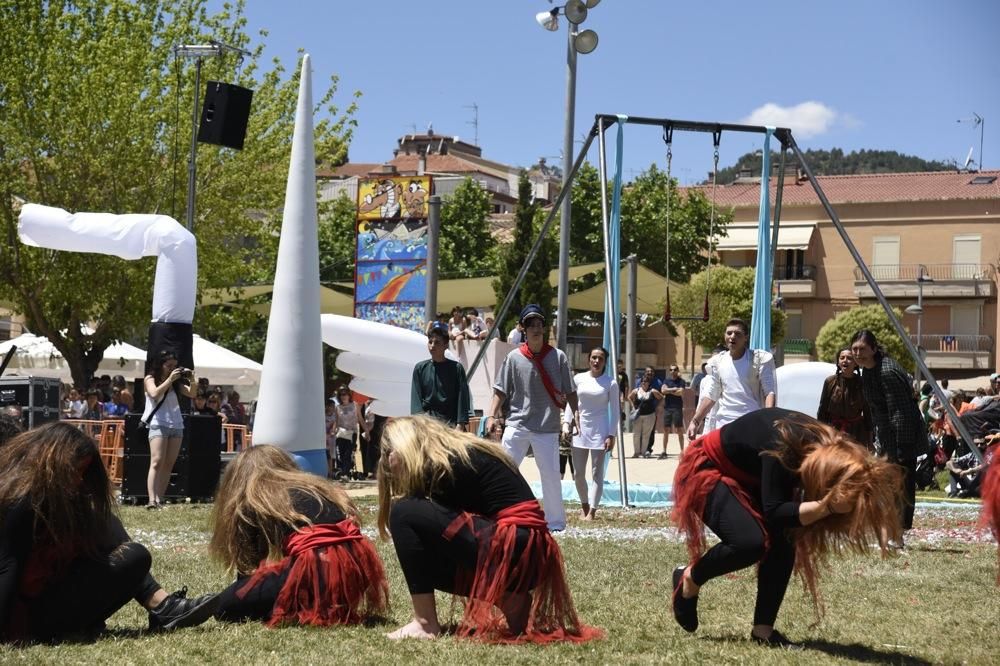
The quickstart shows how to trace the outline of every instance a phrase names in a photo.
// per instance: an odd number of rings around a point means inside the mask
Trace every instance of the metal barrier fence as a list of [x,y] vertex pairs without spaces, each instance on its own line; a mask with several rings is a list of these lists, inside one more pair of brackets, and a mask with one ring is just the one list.
[[123,473],[123,464],[125,444],[125,420],[119,419],[93,420],[70,419],[63,421],[80,429],[93,438],[98,447],[102,461],[112,482],[121,485]]

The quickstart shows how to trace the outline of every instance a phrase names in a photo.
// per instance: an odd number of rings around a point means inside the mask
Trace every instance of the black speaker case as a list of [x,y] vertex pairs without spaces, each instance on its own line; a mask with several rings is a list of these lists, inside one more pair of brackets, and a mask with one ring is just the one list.
[[[214,496],[221,470],[221,418],[214,416],[185,414],[184,418],[185,428],[180,451],[171,474],[171,479],[164,498],[175,501],[210,501]],[[147,479],[150,459],[148,436],[148,429],[138,429],[140,414],[128,414],[126,418],[125,445],[121,498],[124,503],[148,503]]]
[[61,380],[56,378],[29,376],[0,377],[0,405],[9,405],[16,404],[22,408],[21,422],[24,428],[29,429],[48,422],[59,420],[60,416]]
[[206,87],[197,140],[200,142],[219,145],[239,150],[243,148],[252,100],[253,91],[233,84],[208,80]]

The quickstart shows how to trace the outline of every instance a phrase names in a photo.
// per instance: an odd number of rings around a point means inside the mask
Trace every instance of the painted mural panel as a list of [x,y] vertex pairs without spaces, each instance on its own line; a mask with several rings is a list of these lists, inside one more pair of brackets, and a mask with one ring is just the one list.
[[356,243],[355,317],[422,331],[425,317],[428,197],[431,190],[431,178],[425,177],[391,177],[367,179],[358,184],[358,217]]

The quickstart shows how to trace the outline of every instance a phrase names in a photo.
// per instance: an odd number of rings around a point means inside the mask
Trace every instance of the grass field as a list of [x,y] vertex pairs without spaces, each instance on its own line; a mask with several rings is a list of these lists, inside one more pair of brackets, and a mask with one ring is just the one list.
[[[942,509],[918,509],[917,523],[905,554],[889,560],[851,556],[835,560],[820,584],[826,605],[826,617],[813,629],[814,610],[797,579],[792,582],[777,624],[791,639],[805,643],[806,651],[790,652],[759,647],[748,642],[755,581],[753,568],[706,584],[700,599],[701,628],[691,636],[675,625],[670,612],[670,573],[686,552],[663,511],[607,509],[595,524],[572,523],[560,539],[578,612],[586,622],[606,628],[607,639],[580,646],[485,646],[448,637],[435,641],[389,642],[382,634],[409,620],[409,598],[390,544],[378,543],[390,580],[393,607],[386,623],[367,627],[270,630],[259,624],[227,625],[211,621],[199,627],[158,635],[145,635],[146,613],[132,602],[108,621],[109,633],[95,643],[0,649],[0,662],[40,664],[270,664],[371,663],[387,664],[648,663],[954,663],[987,664],[1000,661],[1000,591],[994,585],[997,562],[995,544],[974,528],[977,506],[950,505]],[[154,574],[169,591],[187,584],[192,595],[219,589],[228,583],[226,575],[206,559],[208,505],[179,505],[154,514],[135,507],[122,507],[122,517],[133,538],[149,546],[154,558]],[[370,500],[361,500],[369,535],[374,522],[374,508]],[[441,597],[440,608],[449,609],[448,597]]]

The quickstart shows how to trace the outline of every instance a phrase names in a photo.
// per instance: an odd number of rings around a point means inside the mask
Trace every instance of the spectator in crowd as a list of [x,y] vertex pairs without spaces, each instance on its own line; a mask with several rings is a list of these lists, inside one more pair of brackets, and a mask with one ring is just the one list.
[[183,440],[184,423],[180,408],[178,395],[182,393],[190,398],[195,398],[197,381],[192,370],[178,366],[178,359],[173,351],[163,350],[151,361],[147,363],[147,373],[144,378],[145,406],[141,421],[147,425],[150,450],[150,464],[147,481],[149,503],[147,507],[153,509],[162,508],[162,496],[165,492]]
[[448,331],[445,327],[435,324],[427,333],[428,349],[432,358],[417,363],[413,370],[411,385],[411,414],[425,414],[441,420],[463,431],[468,431],[469,418],[472,411],[471,396],[464,368],[460,363],[446,358],[445,353],[448,347]]
[[524,328],[520,321],[518,321],[513,329],[508,333],[507,342],[511,344],[518,345],[522,344],[526,342],[526,333]]
[[630,393],[630,384],[629,377],[626,371],[624,361],[618,360],[616,368],[616,381],[619,387],[620,403],[620,408],[619,417],[624,424],[626,417],[626,409],[628,405],[628,397]]
[[207,404],[208,394],[205,390],[199,388],[192,402],[192,409],[193,413],[201,415],[209,415],[213,416],[217,415],[217,410],[212,408]]
[[488,326],[479,315],[478,309],[473,308],[469,308],[466,313],[467,325],[465,333],[465,338],[471,340],[484,340],[488,332]]
[[85,393],[85,402],[81,418],[85,420],[101,420],[104,416],[104,405],[100,402],[101,392],[96,388],[91,387]]
[[228,404],[231,411],[228,422],[235,425],[247,425],[247,418],[246,407],[241,401],[241,395],[235,390],[231,390],[228,395]]
[[817,414],[817,419],[847,433],[858,442],[868,447],[872,447],[870,432],[871,424],[865,403],[860,372],[849,347],[845,347],[838,351],[836,362],[837,369],[834,374],[828,377],[824,382]]
[[111,379],[111,384],[113,388],[125,389],[129,386],[123,375],[116,375]]
[[[903,467],[905,473],[903,490],[905,506],[902,511],[902,527],[904,531],[912,529],[915,497],[915,469],[917,456],[926,453],[929,448],[926,428],[913,398],[912,379],[894,360],[884,353],[872,331],[863,328],[853,336],[851,343],[852,352],[856,362],[862,370],[862,383],[865,400],[874,427],[877,450],[890,461]],[[902,540],[896,545],[903,548]]]
[[0,448],[2,448],[7,442],[23,432],[23,428],[20,419],[9,415],[0,413]]
[[[602,347],[596,347],[589,353],[589,371],[575,375],[573,379],[579,403],[579,431],[572,437],[572,458],[576,488],[582,505],[582,516],[584,520],[594,520],[603,492],[606,453],[613,450],[619,426],[620,403],[618,382],[605,372],[608,351]],[[564,429],[571,433],[575,423],[568,408],[565,412]],[[588,492],[586,475],[588,454],[590,458],[592,484]]]
[[987,389],[983,387],[976,388],[976,396],[971,401],[972,409],[979,409],[987,405],[993,401],[995,397],[989,394]]
[[85,408],[85,402],[82,398],[79,390],[75,387],[71,387],[68,392],[66,408],[66,418],[73,419],[82,419]]
[[129,409],[127,405],[122,401],[121,396],[123,389],[112,386],[111,391],[111,400],[104,404],[104,414],[106,418],[123,418],[127,414]]
[[491,337],[493,339],[499,339],[499,331],[493,329],[495,323],[495,319],[491,316],[487,316],[485,319],[485,326],[488,334],[490,330],[494,330]]
[[361,416],[358,406],[353,400],[351,393],[346,385],[340,385],[337,390],[337,402],[335,406],[336,422],[336,438],[338,465],[338,472],[337,477],[343,480],[348,480],[353,472],[354,462],[354,454],[357,447],[357,438],[360,430],[367,427]]
[[660,391],[663,396],[663,450],[659,458],[666,458],[669,438],[670,433],[676,433],[679,441],[680,451],[682,455],[685,448],[685,430],[683,412],[683,393],[688,384],[680,375],[680,367],[673,363],[669,368],[670,374],[662,384]]
[[336,418],[336,397],[330,397],[326,403],[325,416],[326,448],[326,454],[328,466],[327,478],[334,479],[337,474]]
[[209,618],[218,606],[217,594],[186,599],[186,588],[168,595],[150,574],[151,558],[148,549],[130,539],[116,514],[113,490],[94,439],[74,426],[55,421],[16,436],[0,448],[0,604],[0,641],[56,641],[73,636],[95,636],[104,630],[104,621],[133,598],[148,611],[150,630],[168,630],[200,624]]
[[[545,315],[537,304],[529,304],[521,311],[519,319],[527,334],[527,341],[509,353],[502,364],[493,387],[494,395],[488,415],[487,431],[504,425],[501,445],[519,467],[530,446],[539,470],[542,486],[545,517],[550,530],[565,529],[566,521],[558,472],[559,438],[563,410],[568,404],[577,423],[579,419],[577,397],[568,360],[564,353],[546,343]],[[509,400],[510,411],[505,425],[500,419],[500,410],[505,400]]]
[[110,396],[112,380],[110,376],[106,374],[94,379],[96,380],[91,384],[99,390],[99,401],[105,403],[110,400]]
[[448,322],[449,328],[449,336],[451,340],[464,340],[466,336],[465,334],[466,324],[465,318],[460,307],[456,306],[451,310],[451,317]]
[[656,422],[656,408],[663,395],[651,385],[654,378],[650,373],[641,377],[639,386],[631,391],[629,395],[629,400],[632,404],[633,410],[633,421],[632,434],[634,451],[632,458],[643,457],[646,453],[646,448],[650,433],[655,432]]
[[970,451],[962,455],[955,455],[946,462],[946,468],[949,473],[950,479],[948,490],[948,496],[961,498],[980,497],[983,473],[992,462],[996,446],[991,448],[987,458],[987,439],[977,438],[974,443],[979,449],[984,462],[980,463],[978,458]]
[[329,481],[299,469],[289,454],[276,446],[260,445],[243,451],[227,466],[216,495],[209,552],[237,575],[237,580],[221,593],[216,619],[229,622],[262,621],[271,626],[290,624],[318,626],[358,624],[384,614],[388,606],[388,588],[382,563],[370,540],[360,533],[361,516],[345,492]]
[[647,366],[635,383],[636,387],[640,386],[643,379],[648,379],[650,385],[656,392],[654,399],[653,407],[655,415],[651,428],[647,435],[646,445],[643,453],[644,457],[651,457],[654,446],[656,429],[661,416],[663,404],[662,403],[663,396],[662,389],[663,382],[659,378],[655,376],[655,369],[651,366]]
[[708,373],[702,382],[702,396],[688,429],[688,437],[693,439],[702,427],[709,412],[717,405],[712,429],[717,429],[741,416],[762,408],[776,406],[776,384],[774,358],[768,351],[748,349],[749,329],[745,321],[735,318],[727,322],[725,333],[727,351],[714,356],[706,363]]
[[697,400],[700,393],[700,389],[701,383],[707,373],[707,363],[702,363],[698,372],[693,375],[691,382],[691,388],[695,395]]

